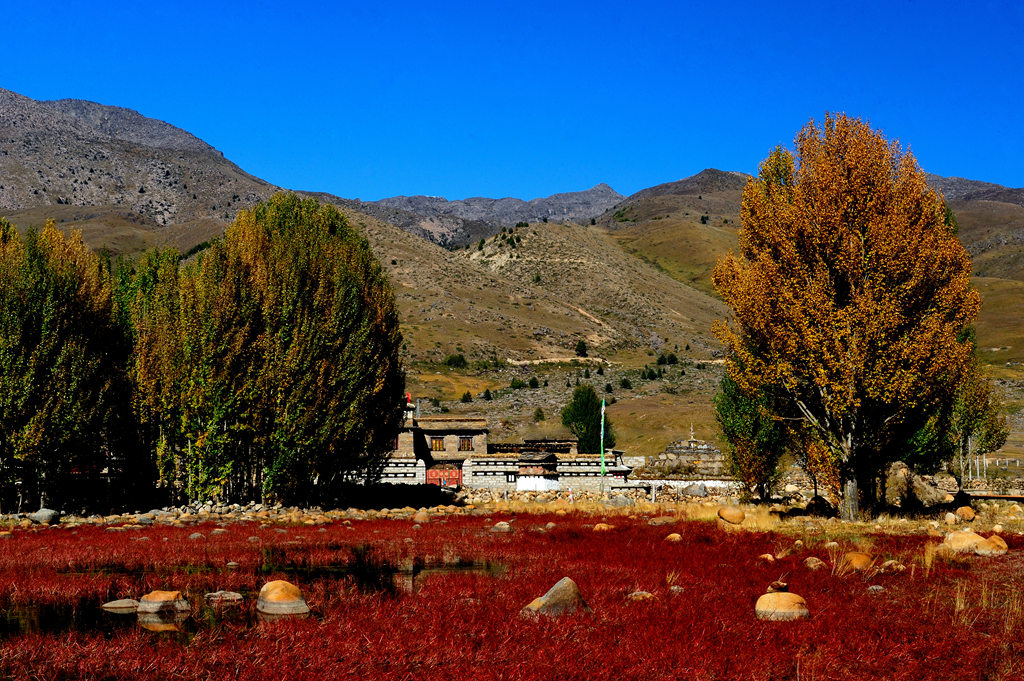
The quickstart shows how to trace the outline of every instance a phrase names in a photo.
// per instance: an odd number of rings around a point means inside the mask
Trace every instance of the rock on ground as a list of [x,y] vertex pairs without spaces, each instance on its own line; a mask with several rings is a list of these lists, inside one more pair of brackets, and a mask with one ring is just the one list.
[[564,577],[555,584],[549,591],[526,606],[520,611],[524,615],[537,615],[541,614],[555,616],[580,611],[591,612],[583,598],[578,586],[570,577]]
[[257,603],[257,611],[265,614],[276,615],[303,615],[309,613],[309,608],[297,586],[284,580],[274,580],[265,584],[260,590]]
[[189,604],[182,596],[180,591],[153,591],[143,596],[139,601],[137,612],[141,614],[152,614],[164,612],[185,612],[190,610]]
[[755,604],[755,612],[758,619],[772,621],[789,621],[808,618],[810,614],[805,599],[797,594],[786,591],[777,591],[763,594]]

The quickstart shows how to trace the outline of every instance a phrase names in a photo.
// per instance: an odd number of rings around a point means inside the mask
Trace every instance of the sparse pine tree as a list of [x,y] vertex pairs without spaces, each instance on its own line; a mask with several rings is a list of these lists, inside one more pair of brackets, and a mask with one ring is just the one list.
[[[562,411],[562,423],[577,439],[578,451],[582,453],[599,453],[601,443],[601,400],[592,386],[588,384],[582,384],[575,389],[571,400]],[[606,415],[604,433],[604,445],[606,449],[614,448],[615,440],[610,419]]]

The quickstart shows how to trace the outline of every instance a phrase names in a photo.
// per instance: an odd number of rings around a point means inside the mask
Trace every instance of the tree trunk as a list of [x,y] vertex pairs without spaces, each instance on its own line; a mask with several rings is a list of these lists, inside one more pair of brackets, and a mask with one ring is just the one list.
[[840,508],[840,515],[842,519],[847,520],[854,521],[858,519],[860,510],[859,505],[859,488],[856,474],[852,471],[845,471],[843,475],[842,498]]

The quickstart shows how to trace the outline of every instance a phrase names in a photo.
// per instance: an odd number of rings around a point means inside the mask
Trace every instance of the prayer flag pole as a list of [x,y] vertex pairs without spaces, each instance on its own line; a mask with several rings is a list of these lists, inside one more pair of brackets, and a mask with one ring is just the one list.
[[604,483],[606,472],[605,463],[604,436],[605,414],[605,399],[602,397],[600,428],[600,446],[601,468],[601,494],[604,495]]

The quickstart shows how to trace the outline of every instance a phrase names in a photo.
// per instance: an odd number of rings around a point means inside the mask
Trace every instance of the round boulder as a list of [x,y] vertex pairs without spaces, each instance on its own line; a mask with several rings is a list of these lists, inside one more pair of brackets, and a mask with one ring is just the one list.
[[875,564],[875,558],[866,553],[854,551],[845,553],[840,562],[840,570],[845,573],[854,572],[859,572],[867,570]]
[[511,524],[505,521],[500,521],[490,528],[490,533],[511,533],[512,529]]
[[681,535],[677,533],[671,533],[665,537],[664,541],[671,542],[680,542],[682,539]]
[[757,601],[755,607],[755,612],[758,619],[770,621],[790,621],[808,618],[810,614],[805,600],[797,594],[785,591],[777,591],[762,595]]
[[958,508],[955,513],[958,518],[964,521],[969,522],[974,520],[976,516],[975,511],[969,506],[963,506]]
[[614,526],[609,524],[603,523],[598,523],[594,525],[593,530],[595,532],[605,532],[613,530]]
[[1008,547],[1005,541],[997,535],[992,536],[976,544],[974,548],[975,555],[984,556],[999,556],[1003,555],[1008,551]]
[[953,552],[970,554],[975,553],[976,547],[986,541],[985,538],[970,530],[951,532],[944,540],[943,545],[947,547]]
[[27,515],[28,519],[37,524],[52,524],[60,521],[60,512],[50,509],[42,508],[37,511]]
[[257,612],[269,615],[304,615],[309,613],[309,608],[302,596],[298,587],[284,580],[275,580],[265,584],[260,590],[257,602]]
[[721,506],[717,513],[718,523],[719,527],[726,529],[734,529],[740,526],[743,522],[745,518],[745,514],[740,508],[733,506]]
[[827,567],[826,563],[818,558],[813,556],[807,557],[804,562],[805,567],[810,570],[815,571]]
[[186,612],[190,610],[189,604],[182,596],[180,591],[161,591],[153,591],[145,595],[139,600],[137,612],[141,614],[150,614],[170,612]]

